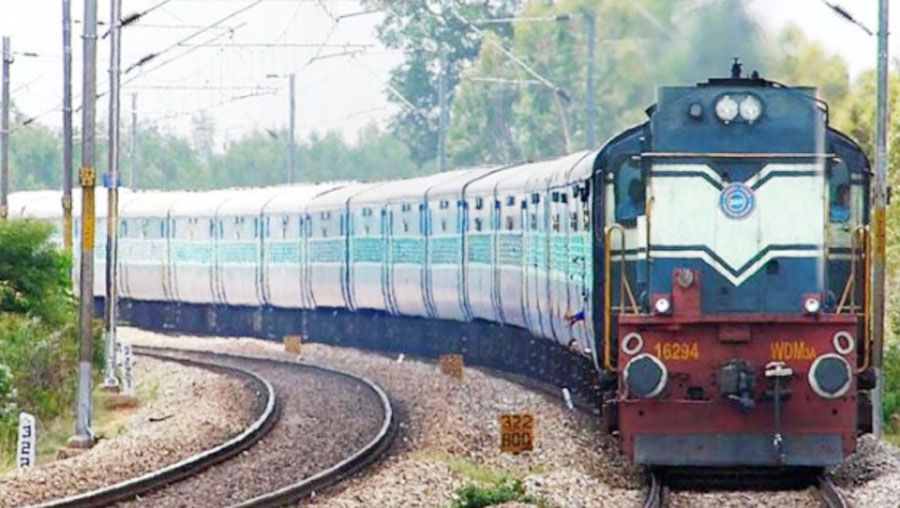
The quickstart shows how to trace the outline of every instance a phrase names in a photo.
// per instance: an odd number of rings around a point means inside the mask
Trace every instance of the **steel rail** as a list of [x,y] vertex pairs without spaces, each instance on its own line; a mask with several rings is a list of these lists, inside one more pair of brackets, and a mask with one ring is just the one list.
[[662,482],[661,476],[658,472],[651,470],[647,474],[647,484],[644,499],[642,503],[642,508],[663,508],[664,504],[664,488]]
[[282,506],[297,502],[341,481],[349,476],[358,472],[379,458],[390,446],[397,432],[396,414],[391,401],[386,392],[377,384],[364,377],[336,369],[323,367],[303,362],[291,362],[283,360],[262,359],[262,360],[290,364],[297,364],[332,374],[336,374],[361,383],[377,395],[381,403],[384,416],[381,426],[374,438],[352,454],[336,464],[298,482],[246,501],[233,505],[232,508],[257,508]]
[[[326,367],[305,362],[266,357],[238,355],[206,351],[152,348],[157,354],[162,353],[177,355],[182,359],[190,355],[235,361],[252,361],[272,363],[277,365],[296,366],[344,377],[362,385],[373,392],[380,401],[383,413],[383,420],[378,432],[372,439],[356,451],[339,462],[300,481],[248,500],[237,503],[232,507],[253,508],[282,506],[296,502],[337,483],[375,461],[389,448],[397,432],[396,412],[388,395],[380,386],[364,377],[334,368]],[[151,348],[140,348],[146,352]]]
[[263,387],[264,409],[258,418],[240,434],[221,444],[158,470],[102,488],[36,505],[40,508],[97,507],[106,506],[119,501],[127,500],[191,476],[211,466],[221,462],[251,447],[269,432],[278,419],[278,406],[275,391],[271,383],[254,372],[236,367],[217,364],[213,362],[189,359],[166,354],[161,351],[136,346],[135,351],[140,355],[227,373],[249,379]]
[[828,476],[824,474],[818,477],[817,482],[818,487],[817,491],[823,503],[826,508],[851,508],[850,504],[839,491]]

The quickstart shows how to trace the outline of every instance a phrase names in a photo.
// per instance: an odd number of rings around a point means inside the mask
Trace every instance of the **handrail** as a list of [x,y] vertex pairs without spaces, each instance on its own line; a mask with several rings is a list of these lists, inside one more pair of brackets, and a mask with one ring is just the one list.
[[864,251],[865,262],[864,266],[863,289],[864,298],[863,313],[864,320],[863,333],[863,364],[860,369],[860,372],[867,370],[871,362],[871,336],[870,332],[871,322],[871,308],[870,279],[871,275],[872,243],[870,240],[870,228],[866,225],[863,229]]
[[851,248],[850,261],[851,259],[850,271],[839,301],[835,311],[838,314],[844,312],[848,299],[850,300],[847,311],[852,312],[856,307],[856,293],[855,289],[857,274],[857,259],[859,255],[860,244],[865,255],[866,236],[865,225],[860,225],[853,229],[851,233]]
[[864,300],[863,305],[863,335],[862,339],[863,355],[863,364],[858,368],[858,372],[862,372],[868,369],[871,361],[870,354],[871,349],[869,328],[870,324],[871,296],[869,292],[869,278],[871,274],[870,262],[871,258],[871,243],[869,239],[869,228],[865,225],[859,225],[851,232],[851,270],[835,312],[842,313],[849,297],[850,303],[847,310],[852,312],[856,307],[855,293],[854,289],[857,272],[858,249],[862,249],[863,267],[863,273],[861,285]]
[[635,314],[640,313],[637,304],[627,280],[626,269],[625,228],[618,224],[611,224],[605,228],[604,233],[605,240],[604,247],[604,268],[605,272],[604,283],[604,340],[605,344],[604,357],[604,366],[607,371],[615,372],[616,368],[612,365],[612,340],[611,335],[612,319],[612,235],[615,231],[619,232],[621,240],[621,267],[619,287],[619,305],[620,311],[625,308],[624,299],[627,294]]

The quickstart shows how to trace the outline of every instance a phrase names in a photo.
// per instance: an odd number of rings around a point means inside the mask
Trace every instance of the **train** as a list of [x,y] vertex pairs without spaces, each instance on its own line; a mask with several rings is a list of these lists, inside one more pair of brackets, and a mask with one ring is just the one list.
[[[550,160],[507,166],[477,167],[394,181],[326,183],[209,191],[120,191],[118,279],[121,319],[139,326],[165,330],[274,338],[301,333],[306,339],[430,357],[457,352],[467,362],[526,376],[554,390],[565,389],[593,407],[631,461],[649,466],[774,467],[829,467],[853,453],[858,435],[871,431],[870,242],[870,165],[859,145],[830,126],[828,107],[811,87],[792,87],[743,73],[737,65],[730,75],[689,86],[660,86],[646,121],[613,137],[600,148]],[[10,196],[10,216],[50,220],[61,230],[59,191],[19,192]],[[101,240],[95,251],[95,296],[104,297],[105,248]],[[95,232],[102,239],[107,229],[104,190],[99,190]],[[76,214],[75,234],[83,228]]]

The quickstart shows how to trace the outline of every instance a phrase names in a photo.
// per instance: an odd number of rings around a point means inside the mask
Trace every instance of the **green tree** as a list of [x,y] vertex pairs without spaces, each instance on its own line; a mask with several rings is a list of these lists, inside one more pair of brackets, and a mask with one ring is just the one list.
[[423,172],[412,160],[408,146],[391,133],[382,131],[375,123],[366,126],[359,134],[356,145],[350,148],[350,165],[345,177],[362,180],[382,180],[414,176]]
[[164,132],[153,126],[145,126],[138,129],[137,152],[137,175],[135,175],[135,185],[139,188],[168,189],[200,189],[218,186],[214,175],[209,174],[209,167],[201,164],[196,152],[187,140],[172,134]]
[[520,15],[532,18],[566,20],[515,24],[514,36],[507,43],[512,51],[531,67],[565,93],[534,80],[523,68],[497,52],[492,44],[483,44],[479,57],[463,77],[487,76],[502,78],[491,82],[463,79],[453,109],[450,152],[455,163],[473,164],[481,160],[505,162],[559,155],[586,147],[587,16],[592,12],[596,20],[595,58],[597,107],[594,127],[601,140],[645,119],[644,109],[653,102],[656,84],[683,83],[727,74],[732,57],[737,55],[754,64],[765,60],[759,29],[738,0],[728,0],[699,10],[692,1],[565,0],[555,3],[532,0],[525,5]]
[[847,64],[841,56],[829,53],[819,44],[809,39],[797,25],[788,25],[778,36],[776,46],[766,49],[772,56],[768,61],[772,62],[767,71],[765,77],[793,86],[806,85],[817,86],[820,97],[828,103],[832,111],[840,110],[843,102],[848,96],[850,89],[849,75]]
[[[390,99],[400,105],[401,109],[391,122],[391,128],[395,135],[409,146],[411,155],[416,164],[422,166],[435,158],[438,138],[439,113],[438,108],[438,90],[441,53],[445,55],[447,86],[451,96],[459,80],[461,71],[477,57],[482,39],[469,21],[510,17],[514,14],[522,0],[500,0],[458,1],[443,0],[436,2],[403,2],[387,0],[367,0],[366,5],[383,10],[385,18],[378,28],[379,39],[389,48],[402,50],[406,60],[391,72],[390,86],[404,97],[391,94]],[[512,29],[510,23],[490,24],[489,29],[505,38],[511,35]],[[416,110],[408,107],[404,100],[410,101]]]
[[[287,137],[286,131],[274,132],[268,133],[254,132],[229,145],[224,153],[214,160],[211,186],[217,188],[232,186],[260,186],[284,183],[287,177],[288,159],[284,141]],[[305,180],[307,175],[301,162],[298,179]]]
[[30,317],[38,318],[51,325],[62,325],[71,308],[72,301],[70,276],[71,260],[51,244],[49,240],[53,229],[50,224],[30,221],[7,221],[0,224],[0,312],[23,314]]

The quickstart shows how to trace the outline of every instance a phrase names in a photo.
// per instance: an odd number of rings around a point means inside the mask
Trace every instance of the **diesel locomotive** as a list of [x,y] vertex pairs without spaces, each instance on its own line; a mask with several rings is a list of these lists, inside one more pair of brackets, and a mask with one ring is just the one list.
[[[871,343],[869,337],[869,163],[855,142],[829,127],[828,109],[812,88],[787,87],[734,69],[731,77],[683,87],[661,87],[645,122],[614,137],[602,149],[524,165],[467,169],[390,182],[350,182],[202,192],[123,192],[121,198],[118,286],[124,318],[141,326],[192,332],[273,337],[300,332],[315,340],[430,356],[457,351],[470,363],[505,369],[568,388],[594,403],[630,458],[640,464],[674,466],[830,466],[853,451],[857,434],[869,430]],[[58,192],[13,193],[10,214],[60,222]],[[101,205],[95,230],[103,238],[106,218]],[[103,274],[104,251],[98,246],[96,274]],[[102,297],[103,275],[95,279],[95,295]]]

